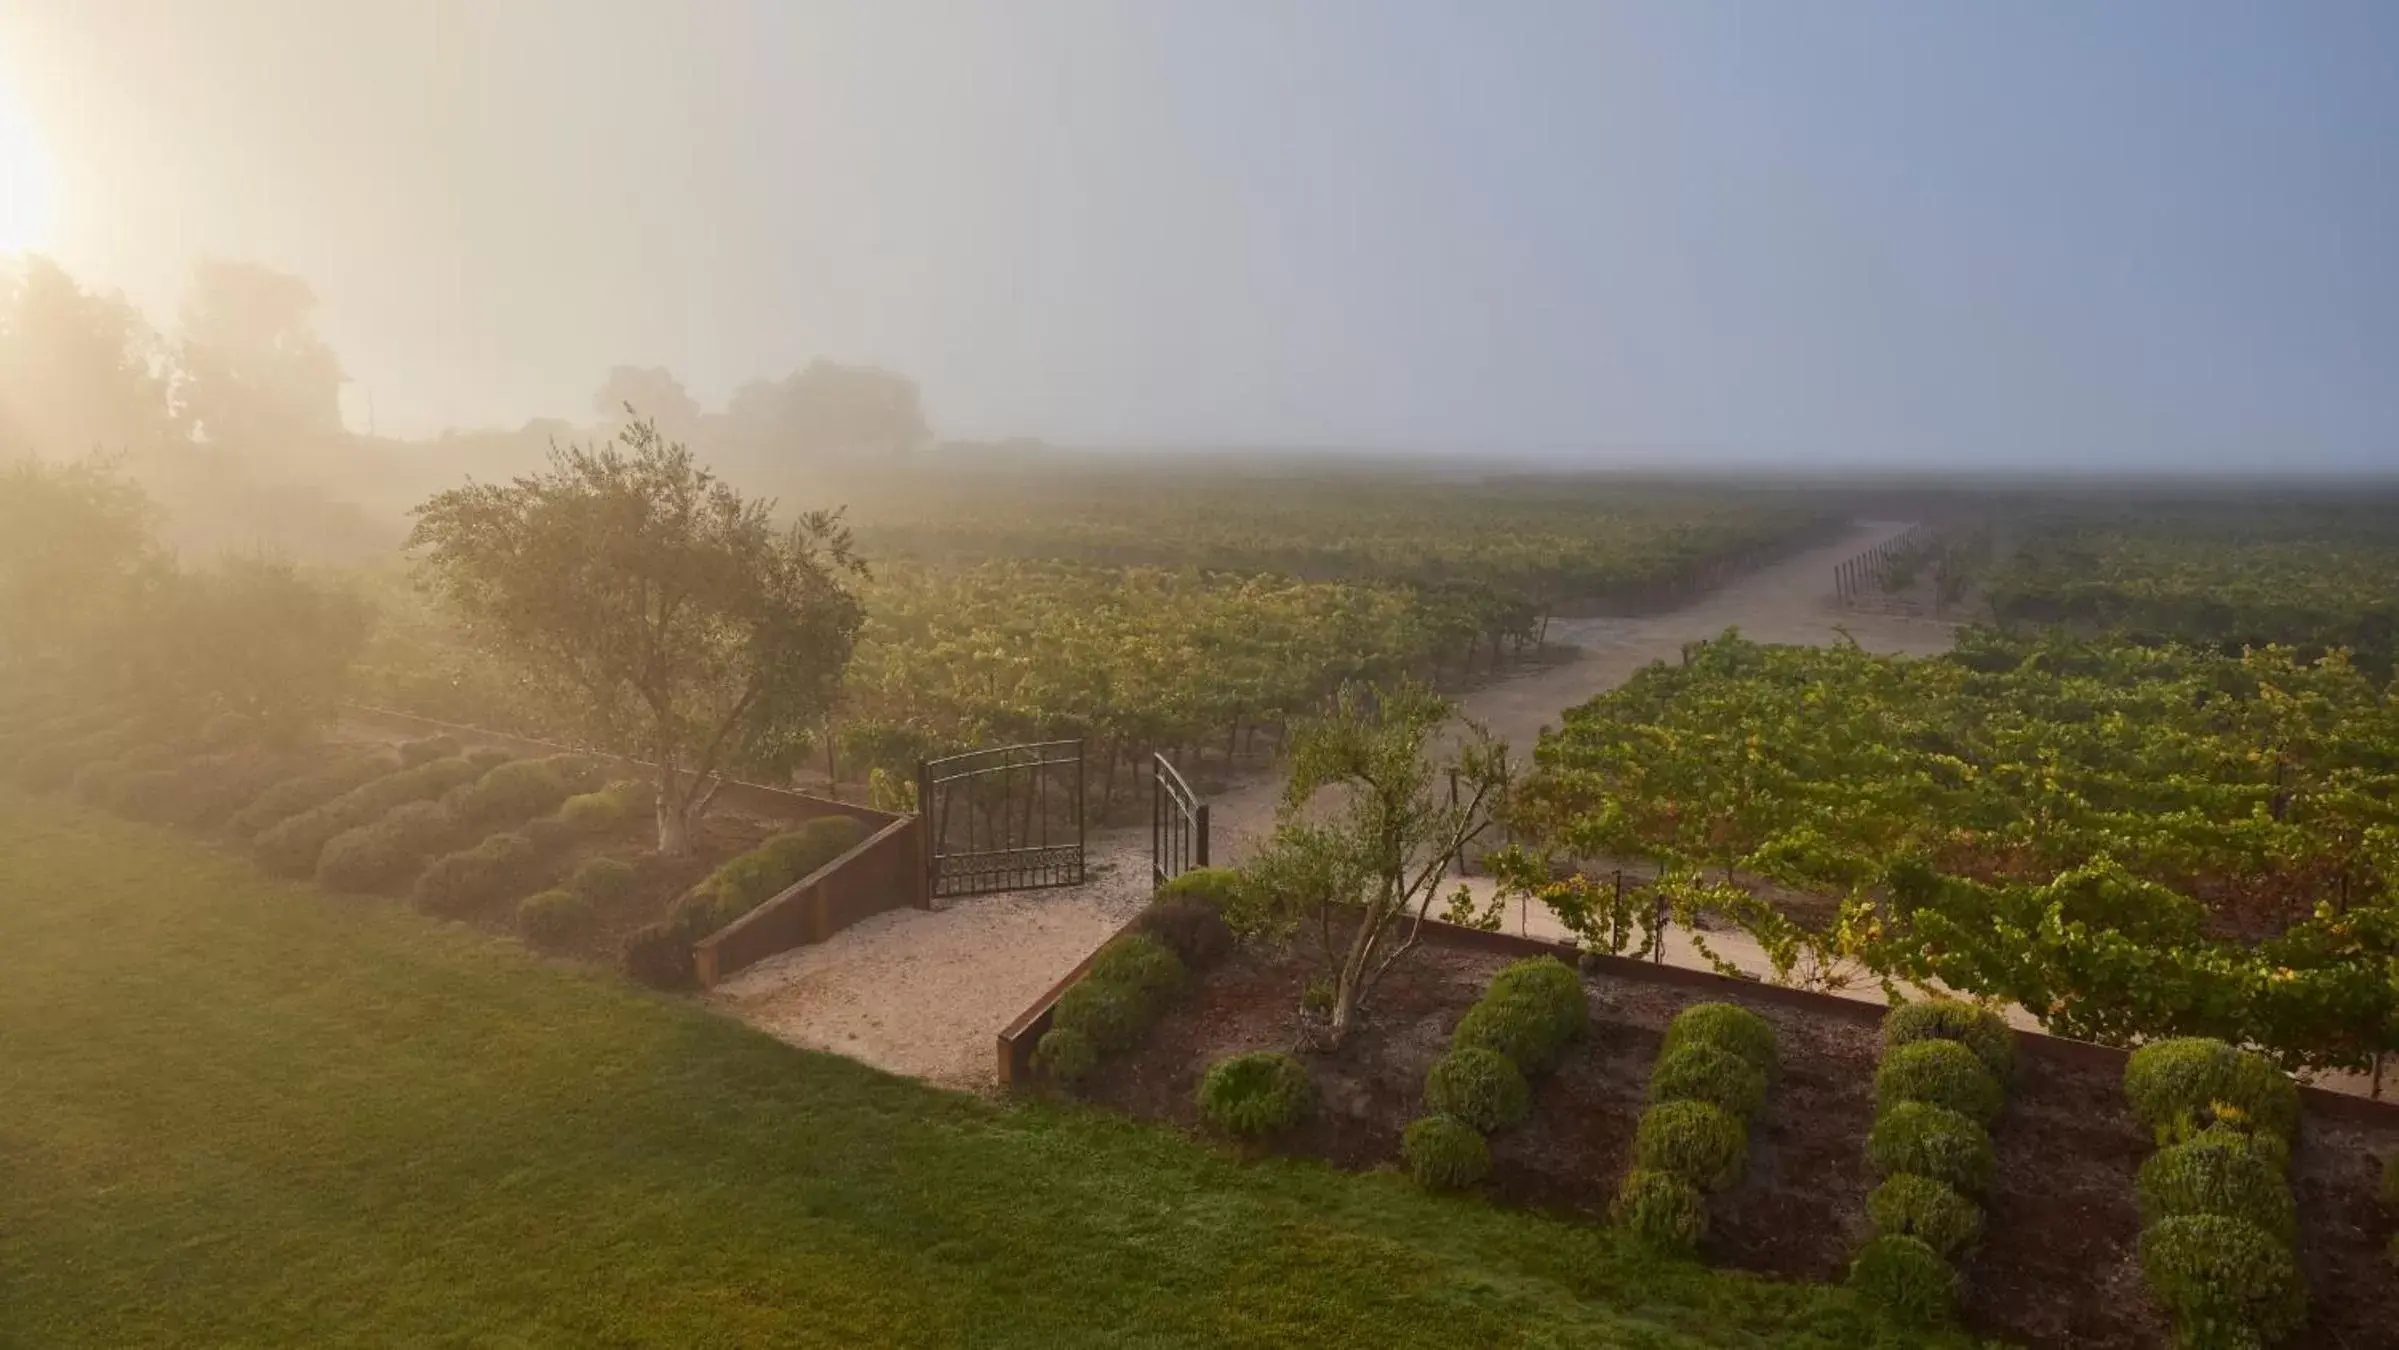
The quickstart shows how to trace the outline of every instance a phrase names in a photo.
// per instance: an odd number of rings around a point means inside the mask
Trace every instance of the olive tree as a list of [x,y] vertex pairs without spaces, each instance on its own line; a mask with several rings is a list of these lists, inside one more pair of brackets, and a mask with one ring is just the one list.
[[[1326,979],[1317,988],[1328,1049],[1344,1043],[1380,978],[1417,948],[1449,868],[1491,824],[1490,808],[1507,789],[1508,749],[1477,722],[1460,718],[1454,703],[1419,682],[1405,681],[1388,690],[1354,682],[1340,690],[1329,713],[1296,727],[1287,786],[1276,831],[1250,867],[1247,905],[1265,910],[1251,917],[1273,927],[1314,931],[1321,944]],[[1445,899],[1443,918],[1482,927],[1497,926],[1498,900],[1478,901],[1461,885]]]
[[501,485],[473,484],[443,492],[416,508],[411,541],[426,579],[481,644],[524,669],[534,688],[603,744],[644,755],[655,765],[658,849],[669,856],[689,852],[692,830],[730,771],[789,751],[833,704],[865,613],[852,584],[865,573],[839,512],[805,512],[790,526],[777,526],[771,500],[745,497],[698,464],[686,446],[665,440],[651,423],[635,420],[612,441],[594,448],[553,449],[548,470]]

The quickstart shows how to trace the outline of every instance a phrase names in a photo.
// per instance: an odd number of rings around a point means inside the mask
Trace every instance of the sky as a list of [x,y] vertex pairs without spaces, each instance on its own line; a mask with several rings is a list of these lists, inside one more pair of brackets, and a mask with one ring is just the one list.
[[1604,461],[2232,470],[2399,466],[2399,7],[2386,0],[1792,3],[876,0],[857,3],[589,0],[9,0],[0,7],[0,244],[34,245],[168,322],[196,259],[254,259],[307,277],[348,372],[351,419],[400,435],[588,414],[609,365],[667,365],[706,403],[820,356],[909,373],[942,435],[1110,446],[1338,446]]

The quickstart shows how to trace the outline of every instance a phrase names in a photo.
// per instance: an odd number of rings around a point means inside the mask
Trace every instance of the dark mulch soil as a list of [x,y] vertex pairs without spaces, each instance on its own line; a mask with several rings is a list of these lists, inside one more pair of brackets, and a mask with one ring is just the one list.
[[[1985,1242],[1965,1261],[1964,1319],[1977,1330],[2037,1346],[2153,1347],[2168,1339],[2139,1275],[2133,1177],[2151,1145],[2125,1108],[2116,1071],[2044,1060],[2028,1061],[1995,1134],[1999,1163]],[[1861,1155],[1873,1114],[1872,1076],[1879,1043],[1874,1023],[1745,999],[1777,1028],[1782,1066],[1753,1128],[1750,1168],[1740,1185],[1715,1199],[1706,1261],[1808,1280],[1838,1280],[1868,1230],[1863,1201],[1874,1180]],[[1666,1025],[1679,1009],[1712,995],[1692,988],[1588,976],[1596,1033],[1562,1069],[1537,1084],[1534,1119],[1493,1139],[1494,1199],[1600,1220],[1626,1167],[1647,1076]],[[1400,1129],[1422,1112],[1422,1077],[1505,956],[1430,947],[1388,977],[1370,1021],[1338,1056],[1309,1057],[1322,1105],[1315,1119],[1277,1147],[1358,1170],[1397,1165]],[[2393,1226],[2375,1201],[2380,1156],[2399,1149],[2399,1127],[2367,1127],[2309,1119],[2292,1169],[2316,1319],[2297,1344],[2331,1347],[2399,1346],[2399,1281],[2381,1255]],[[1192,1096],[1207,1065],[1225,1053],[1295,1045],[1297,999],[1313,968],[1303,956],[1243,952],[1197,982],[1138,1052],[1101,1067],[1088,1095],[1133,1115],[1199,1127]]]

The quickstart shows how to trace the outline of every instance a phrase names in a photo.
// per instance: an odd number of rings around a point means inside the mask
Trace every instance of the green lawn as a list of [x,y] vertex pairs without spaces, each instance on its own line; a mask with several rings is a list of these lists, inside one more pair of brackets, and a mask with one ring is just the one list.
[[263,879],[243,860],[186,838],[0,790],[0,1344],[34,1347],[165,1345],[1498,1346],[1867,1345],[1879,1334],[1845,1294],[1635,1260],[1595,1229],[1417,1195],[1397,1181],[1292,1164],[1245,1164],[1177,1135],[1079,1110],[988,1104],[794,1049],[694,1009],[384,905],[343,901]]

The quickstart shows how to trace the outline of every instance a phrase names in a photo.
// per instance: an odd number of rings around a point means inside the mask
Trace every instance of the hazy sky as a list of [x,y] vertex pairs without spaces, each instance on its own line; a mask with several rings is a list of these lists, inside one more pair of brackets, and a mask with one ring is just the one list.
[[[884,364],[917,376],[943,433],[1103,443],[1333,444],[1523,451],[1680,447],[1756,460],[2217,466],[2399,463],[2399,5],[2387,0],[2070,0],[1407,4],[1245,0],[835,4],[462,0],[7,0],[0,4],[0,161],[29,139],[50,165],[44,243],[72,270],[167,316],[195,257],[247,257],[303,274],[320,290],[326,329],[388,432],[582,414],[608,364],[667,364],[705,401],[816,356]],[[20,181],[0,224],[34,215]]]

